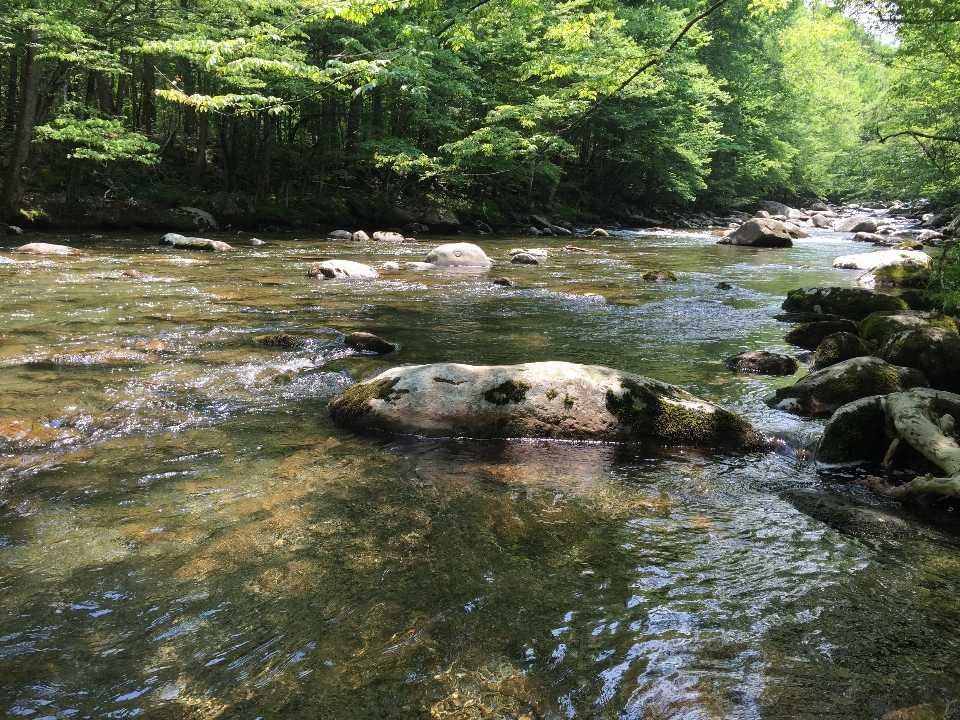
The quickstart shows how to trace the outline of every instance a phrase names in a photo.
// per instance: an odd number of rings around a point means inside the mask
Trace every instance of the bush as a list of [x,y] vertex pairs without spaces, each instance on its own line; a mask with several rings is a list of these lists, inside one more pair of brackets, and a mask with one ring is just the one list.
[[935,263],[931,277],[926,286],[926,296],[935,307],[948,314],[954,314],[960,311],[960,240],[951,240],[944,245],[941,254]]

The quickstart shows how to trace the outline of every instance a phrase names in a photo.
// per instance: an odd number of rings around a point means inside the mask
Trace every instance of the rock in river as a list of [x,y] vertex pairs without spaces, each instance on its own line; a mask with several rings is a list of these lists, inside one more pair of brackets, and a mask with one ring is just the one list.
[[766,351],[749,351],[727,358],[723,364],[729,369],[736,372],[751,373],[770,375],[793,375],[799,367],[798,361],[791,357]]
[[806,287],[790,291],[781,307],[787,312],[813,312],[835,314],[859,322],[872,312],[881,311],[903,311],[909,309],[907,303],[898,297],[862,288],[828,287]]
[[345,344],[350,348],[362,352],[370,352],[378,354],[385,354],[393,352],[397,349],[396,345],[387,341],[376,335],[371,333],[358,331],[350,334],[345,339]]
[[13,249],[13,252],[29,254],[52,255],[68,255],[81,254],[81,250],[67,246],[47,243],[29,243]]
[[494,263],[479,246],[469,243],[452,243],[442,245],[435,248],[427,255],[425,261],[439,267],[490,267]]
[[785,341],[793,345],[809,350],[816,350],[825,338],[836,333],[846,333],[855,334],[859,331],[857,324],[851,320],[835,320],[803,323],[790,330],[784,337]]
[[960,336],[940,327],[924,327],[903,332],[892,337],[881,350],[881,357],[888,362],[915,368],[924,374],[933,388],[960,394]]
[[734,231],[720,240],[717,244],[727,244],[758,247],[786,248],[792,246],[792,236],[782,222],[767,218],[755,218],[746,222]]
[[369,266],[361,263],[345,260],[334,259],[315,264],[308,272],[308,277],[312,277],[328,279],[375,279],[379,277],[378,271]]
[[778,390],[765,400],[769,406],[803,416],[829,415],[840,406],[866,396],[899,392],[915,387],[928,387],[929,383],[920,371],[911,368],[891,365],[877,357],[857,357],[836,364],[808,375],[793,385]]
[[857,357],[869,356],[875,354],[876,348],[863,340],[858,335],[848,332],[837,332],[825,337],[816,349],[812,366],[812,370],[819,370],[849,359]]
[[168,233],[160,239],[160,245],[166,245],[181,249],[205,251],[226,251],[235,250],[232,246],[225,242],[195,237],[188,237],[175,233]]
[[761,446],[763,439],[749,423],[728,411],[694,396],[680,388],[634,374],[603,367],[557,362],[541,362],[510,366],[476,366],[449,363],[397,367],[355,385],[329,403],[333,420],[347,427],[437,437],[510,438],[521,437],[655,443],[745,450]]
[[836,258],[833,263],[834,268],[869,270],[890,266],[912,266],[928,268],[932,267],[932,258],[924,252],[908,250],[887,250],[882,251],[841,256]]
[[875,233],[878,227],[877,222],[870,216],[861,215],[840,219],[834,223],[834,230],[838,232],[860,232]]

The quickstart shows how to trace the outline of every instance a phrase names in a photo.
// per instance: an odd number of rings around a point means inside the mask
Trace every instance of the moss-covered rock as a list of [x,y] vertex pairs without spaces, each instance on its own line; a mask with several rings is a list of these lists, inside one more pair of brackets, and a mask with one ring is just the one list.
[[159,244],[174,247],[180,249],[204,251],[214,251],[218,252],[235,250],[228,243],[204,238],[188,237],[175,233],[168,233],[161,238]]
[[858,284],[867,287],[875,287],[920,288],[925,286],[931,275],[931,270],[927,267],[916,265],[908,265],[891,265],[878,268],[858,278]]
[[373,379],[358,383],[330,403],[332,419],[345,426],[435,437],[507,438],[522,437],[652,443],[743,450],[760,447],[764,440],[749,423],[726,410],[694,396],[680,388],[637,375],[600,367],[558,362],[544,362],[510,366],[474,366],[458,364],[417,365],[394,368]]
[[866,342],[857,335],[845,331],[827,336],[816,349],[812,369],[819,370],[852,358],[873,355],[876,351],[876,347]]
[[258,335],[253,338],[254,343],[264,346],[286,348],[294,348],[306,346],[308,339],[304,337],[281,332]]
[[781,308],[789,312],[818,312],[836,314],[855,321],[860,321],[873,312],[886,310],[895,312],[909,309],[905,301],[895,296],[862,288],[828,287],[807,287],[790,291]]
[[677,282],[677,277],[672,271],[659,269],[653,269],[642,272],[641,279],[646,282],[654,282],[658,283],[673,282]]
[[903,332],[892,337],[882,348],[881,355],[887,362],[894,363],[917,369],[925,375],[933,388],[954,393],[960,392],[960,336],[954,333],[939,327],[924,327]]
[[810,350],[815,350],[826,337],[838,333],[850,333],[855,334],[859,331],[857,324],[851,320],[845,320],[803,323],[795,327],[784,336],[784,340],[793,345]]
[[863,397],[902,391],[915,387],[929,387],[928,381],[920,371],[907,367],[892,365],[877,357],[856,357],[812,373],[791,386],[779,389],[765,400],[769,406],[803,416],[821,416],[828,415],[841,406]]
[[880,394],[857,399],[838,408],[827,423],[817,447],[815,458],[818,465],[835,466],[854,466],[881,459],[890,443],[891,438],[887,437],[885,429],[886,421]]
[[859,336],[868,342],[881,346],[894,335],[905,331],[929,326],[929,314],[915,311],[894,312],[882,311],[870,314],[859,323]]

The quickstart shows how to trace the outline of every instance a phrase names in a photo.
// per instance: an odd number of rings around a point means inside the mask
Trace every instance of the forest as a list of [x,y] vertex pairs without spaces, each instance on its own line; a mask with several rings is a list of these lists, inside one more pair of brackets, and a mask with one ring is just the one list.
[[397,206],[450,208],[470,222],[500,223],[533,210],[580,221],[748,206],[759,199],[879,201],[925,197],[948,207],[958,196],[956,104],[960,89],[960,4],[930,0],[850,0],[844,4],[810,0],[729,0],[689,4],[684,0],[209,0],[5,0],[0,26],[3,78],[0,88],[0,146],[4,155],[0,203],[5,220],[23,226],[164,226],[163,208],[196,206],[245,223],[330,226]]

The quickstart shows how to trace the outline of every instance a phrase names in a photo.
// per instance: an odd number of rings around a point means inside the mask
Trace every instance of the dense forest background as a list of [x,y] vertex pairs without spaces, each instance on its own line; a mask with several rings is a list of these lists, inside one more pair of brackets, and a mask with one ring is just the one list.
[[799,201],[818,198],[870,201],[928,197],[943,205],[958,200],[956,107],[960,91],[960,3],[918,0],[837,6],[817,0],[724,0],[690,6],[683,0],[134,0],[5,0],[0,23],[0,146],[4,155],[0,210],[17,224],[98,217],[105,223],[144,220],[159,207],[197,206],[240,221],[335,224],[349,217],[370,217],[386,208],[444,206],[470,219],[494,222],[534,211],[583,220],[690,209],[745,207],[760,198]]

